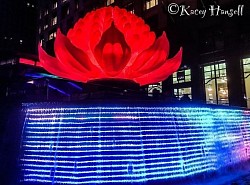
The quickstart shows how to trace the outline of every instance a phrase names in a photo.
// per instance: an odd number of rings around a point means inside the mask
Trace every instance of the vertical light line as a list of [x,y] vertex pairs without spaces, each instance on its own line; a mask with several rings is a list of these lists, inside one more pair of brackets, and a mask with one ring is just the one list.
[[143,132],[141,128],[142,126],[142,124],[140,118],[140,109],[138,106],[137,110],[137,114],[139,123],[140,131],[140,139],[141,149],[143,161],[144,166],[143,167],[143,171],[144,169],[143,174],[145,180],[146,178],[146,170],[145,163],[146,165],[145,160],[145,155],[144,148],[144,144],[143,140],[144,140],[142,132]]
[[[56,148],[55,146],[54,161],[54,173],[52,183],[52,185],[56,184],[55,183],[55,179],[58,162],[57,164],[57,154],[58,156],[57,152],[59,143],[60,136],[61,126],[62,119],[60,119],[58,129],[58,133],[56,139],[57,137]],[[56,113],[54,113],[55,115],[56,117]],[[62,109],[61,111],[63,111]]]

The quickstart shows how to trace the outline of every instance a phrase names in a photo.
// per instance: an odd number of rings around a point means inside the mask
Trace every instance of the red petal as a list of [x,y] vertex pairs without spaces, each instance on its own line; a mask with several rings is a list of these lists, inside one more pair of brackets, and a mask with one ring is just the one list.
[[[107,7],[88,13],[85,18],[81,19],[75,24],[74,28],[69,31],[67,35],[68,39],[58,31],[58,39],[56,39],[55,48],[58,60],[48,55],[40,48],[40,57],[43,62],[43,66],[48,70],[57,75],[74,80],[86,82],[91,79],[102,78],[119,78],[134,79],[142,85],[160,81],[164,79],[177,69],[180,64],[181,56],[181,51],[172,59],[168,60],[164,63],[167,57],[169,48],[169,43],[164,33],[155,43],[155,34],[151,32],[149,26],[145,24],[143,20],[128,12],[124,9]],[[105,34],[112,26],[119,32],[121,36],[117,36],[117,34],[110,34],[106,37]]]
[[179,67],[181,63],[182,55],[182,47],[177,54],[172,58],[166,61],[163,65],[151,72],[140,77],[134,79],[134,81],[135,81],[141,85],[151,84],[159,82],[164,80],[170,76],[173,73],[178,70]]
[[67,35],[67,36],[72,43],[74,45],[80,49],[86,52],[93,52],[94,49],[101,39],[102,34],[110,27],[113,20],[112,19],[112,7],[104,7],[106,8],[101,8],[97,10],[93,11],[89,13],[83,18],[78,21],[75,25],[73,29],[70,29]]
[[169,42],[166,36],[166,34],[167,33],[163,32],[162,36],[158,38],[153,46],[147,50],[146,50],[139,55],[136,59],[134,63],[126,70],[127,74],[132,78],[134,78],[150,72],[156,69],[162,65],[168,57],[169,53]]
[[56,58],[50,56],[44,51],[40,45],[38,47],[39,55],[39,59],[42,64],[43,67],[49,72],[60,77],[61,77],[77,81],[86,82],[87,80],[86,78],[79,76],[75,74],[68,73],[68,71],[66,67],[61,64],[60,63]]
[[66,66],[68,71],[74,74],[78,74],[79,76],[83,76],[86,78],[91,79],[101,77],[103,77],[102,73],[100,69],[93,65],[88,57],[84,52],[73,46],[67,38],[67,37],[62,34],[58,28],[57,35],[54,46],[57,59],[65,66]]
[[126,11],[125,9],[121,9],[117,7],[116,6],[113,10],[113,15],[114,23],[118,30],[120,31],[124,34],[126,42],[130,46],[132,53],[138,54],[139,53],[149,48],[154,43],[155,39],[155,34],[152,32],[150,32],[149,26],[145,24],[144,20],[131,13]]

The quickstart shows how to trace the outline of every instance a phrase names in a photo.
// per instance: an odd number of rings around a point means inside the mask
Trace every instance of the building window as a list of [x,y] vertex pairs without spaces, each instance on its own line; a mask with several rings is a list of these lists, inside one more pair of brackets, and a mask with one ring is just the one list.
[[107,7],[108,6],[114,3],[114,0],[107,0],[106,3]]
[[40,11],[39,16],[40,20],[42,17],[43,13],[44,12]]
[[177,72],[173,73],[173,84],[175,84],[187,82],[191,82],[191,69],[183,69],[185,70],[181,70]]
[[75,9],[78,10],[79,8],[79,0],[75,0]]
[[65,4],[62,8],[62,18],[65,18],[68,14],[69,16],[69,4]]
[[44,30],[48,28],[48,24],[45,24],[44,26]]
[[187,83],[190,82],[191,82],[191,69],[189,68],[184,68],[186,69],[182,69],[174,73],[173,74],[174,93],[174,95],[177,99],[182,100],[180,99],[184,96],[188,96],[188,97],[191,101],[192,97],[192,93],[191,89],[190,84]]
[[55,31],[49,34],[49,40],[51,40],[55,38],[56,36],[56,32]]
[[16,59],[7,59],[9,60],[4,60],[0,61],[0,66],[3,65],[13,65],[17,64],[17,63]]
[[57,16],[56,16],[52,18],[52,26],[57,24]]
[[47,8],[44,12],[44,16],[48,15],[48,10]]
[[229,104],[228,95],[227,73],[226,70],[226,63],[222,61],[219,61],[219,62],[211,64],[212,65],[207,65],[203,67],[204,73],[204,80],[206,96],[206,102],[210,104],[216,104],[227,105]]
[[158,0],[146,0],[145,3],[145,8],[148,9],[149,9],[157,5],[158,5]]
[[247,59],[243,59],[242,63],[243,65],[244,79],[246,93],[245,91],[245,98],[247,101],[247,107],[250,108],[250,58],[246,58]]
[[178,99],[180,100],[183,96],[187,95],[188,96],[190,100],[192,100],[192,96],[191,87],[187,87],[185,88],[175,88],[174,91],[174,96]]
[[58,4],[57,5],[57,0],[54,0],[52,7],[54,9],[56,9]]
[[148,94],[149,96],[153,96],[155,94],[153,93],[158,93],[158,94],[162,93],[162,82],[157,82],[159,83],[149,85],[148,88]]
[[44,40],[42,37],[40,40],[40,46],[43,46]]

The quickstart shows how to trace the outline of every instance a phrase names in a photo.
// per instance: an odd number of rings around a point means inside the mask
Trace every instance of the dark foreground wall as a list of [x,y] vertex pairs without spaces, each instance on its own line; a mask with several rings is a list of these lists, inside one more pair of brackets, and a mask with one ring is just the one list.
[[3,185],[16,185],[17,183],[18,173],[18,169],[20,146],[20,141],[23,123],[23,116],[24,116],[21,111],[21,103],[5,102],[0,99],[0,184]]
[[179,178],[212,171],[247,160],[250,156],[250,111],[225,107],[215,107],[188,105],[144,105],[114,104],[110,103],[105,105],[67,105],[39,104],[27,106],[26,115],[22,139],[22,151],[20,159],[20,184],[34,184],[38,183],[59,184],[85,184],[108,183],[134,183],[155,182]]

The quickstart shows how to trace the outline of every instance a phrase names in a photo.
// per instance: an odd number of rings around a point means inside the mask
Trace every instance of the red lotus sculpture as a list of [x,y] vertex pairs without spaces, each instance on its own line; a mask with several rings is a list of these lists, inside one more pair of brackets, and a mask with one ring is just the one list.
[[172,58],[168,60],[169,48],[169,42],[164,32],[156,41],[155,33],[151,32],[149,26],[145,24],[143,20],[131,13],[117,7],[105,7],[89,13],[75,24],[74,28],[69,30],[66,37],[58,29],[54,47],[56,57],[49,56],[39,45],[39,59],[45,69],[51,73],[64,78],[82,82],[87,82],[96,79],[100,79],[113,78],[133,80],[141,85],[152,84],[164,80],[179,68],[182,56],[182,49]]

